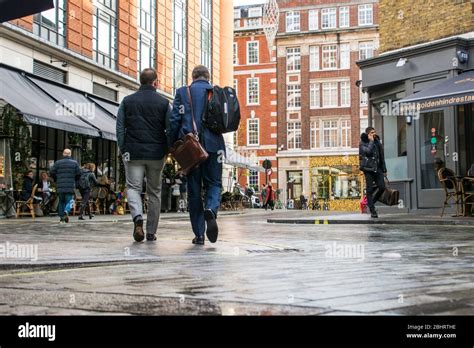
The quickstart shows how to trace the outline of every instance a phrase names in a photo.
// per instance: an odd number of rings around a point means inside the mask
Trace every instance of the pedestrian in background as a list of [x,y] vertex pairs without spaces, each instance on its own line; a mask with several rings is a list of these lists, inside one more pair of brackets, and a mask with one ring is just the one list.
[[274,210],[275,191],[273,189],[271,184],[268,184],[267,189],[266,187],[265,202],[264,206],[266,211],[269,206],[272,209],[270,210]]
[[76,161],[71,158],[71,150],[66,148],[63,152],[63,159],[57,161],[50,170],[50,175],[55,181],[59,200],[58,213],[60,219],[60,223],[69,223],[69,215],[74,203],[74,194],[76,186],[76,182],[80,177],[81,173],[79,165]]
[[146,241],[155,241],[161,209],[161,178],[166,156],[168,152],[165,130],[167,114],[170,110],[170,105],[167,99],[156,92],[159,82],[155,69],[147,68],[140,73],[140,87],[138,91],[124,98],[119,108],[116,129],[118,145],[123,159],[125,169],[127,190],[127,199],[134,224],[133,236],[136,242],[144,241],[145,233],[143,229],[143,210],[142,193],[145,176],[147,180],[146,190],[148,198],[148,210],[146,226]]
[[[196,127],[199,132],[199,138],[203,146],[209,155],[208,159],[187,174],[188,186],[188,200],[191,223],[195,237],[192,241],[193,244],[203,245],[205,241],[204,236],[205,232],[211,244],[217,241],[218,234],[217,215],[221,199],[222,175],[222,162],[218,153],[225,152],[225,144],[222,134],[215,133],[203,126],[202,120],[209,93],[213,88],[209,81],[210,77],[209,71],[205,66],[199,65],[194,68],[192,74],[193,82],[189,87],[185,86],[178,89],[173,104],[173,111],[169,120],[169,145],[172,146],[176,141],[193,132],[193,111]],[[201,194],[204,188],[204,202]]]
[[89,201],[91,194],[91,189],[95,186],[100,186],[94,173],[96,168],[95,164],[91,163],[87,163],[81,171],[81,175],[78,182],[78,186],[81,196],[82,200],[81,202],[80,211],[78,219],[80,220],[84,220],[84,214],[86,212],[91,220],[94,216],[90,209]]

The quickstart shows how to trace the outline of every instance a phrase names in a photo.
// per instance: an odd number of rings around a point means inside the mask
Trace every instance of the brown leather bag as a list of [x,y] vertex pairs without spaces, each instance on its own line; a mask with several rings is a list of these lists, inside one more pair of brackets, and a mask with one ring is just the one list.
[[170,151],[173,156],[181,167],[180,172],[186,175],[197,166],[208,159],[209,156],[207,152],[200,143],[194,116],[191,94],[188,86],[187,89],[187,93],[190,101],[191,109],[191,113],[193,124],[193,132],[187,134],[182,138],[176,141]]
[[378,201],[384,204],[389,206],[398,205],[399,203],[399,191],[391,188],[388,186],[390,183],[387,178],[386,182],[385,189],[381,196],[379,197]]

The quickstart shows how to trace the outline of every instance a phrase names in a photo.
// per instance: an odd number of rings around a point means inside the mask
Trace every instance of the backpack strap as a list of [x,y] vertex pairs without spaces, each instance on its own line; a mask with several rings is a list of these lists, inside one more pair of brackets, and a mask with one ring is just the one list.
[[190,101],[190,105],[191,113],[193,124],[193,130],[195,135],[198,136],[197,132],[197,128],[194,115],[193,104],[189,86],[187,86],[187,91],[188,97]]

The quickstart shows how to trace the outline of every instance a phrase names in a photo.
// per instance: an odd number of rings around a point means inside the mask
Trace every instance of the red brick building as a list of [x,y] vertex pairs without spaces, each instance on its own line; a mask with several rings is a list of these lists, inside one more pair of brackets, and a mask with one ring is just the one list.
[[378,48],[378,0],[335,1],[331,0],[302,0],[298,1],[280,0],[278,4],[280,9],[279,28],[276,40],[277,50],[278,104],[278,180],[282,193],[282,201],[289,201],[290,205],[298,206],[301,194],[307,198],[316,197],[322,206],[326,204],[329,210],[357,210],[362,190],[361,177],[358,168],[358,147],[360,134],[367,124],[367,101],[360,88],[360,72],[355,61],[373,56]]
[[[272,162],[273,173],[269,179],[275,189],[277,185],[277,166],[276,155],[277,133],[277,85],[275,51],[272,46],[271,54],[264,34],[262,25],[263,5],[234,7],[234,83],[240,103],[242,117],[240,127],[236,133],[235,146],[237,153],[251,159],[252,163],[257,163],[261,166],[263,161],[267,159]],[[261,188],[268,181],[265,172],[238,168],[236,175],[238,182],[243,186],[251,186],[255,188]]]

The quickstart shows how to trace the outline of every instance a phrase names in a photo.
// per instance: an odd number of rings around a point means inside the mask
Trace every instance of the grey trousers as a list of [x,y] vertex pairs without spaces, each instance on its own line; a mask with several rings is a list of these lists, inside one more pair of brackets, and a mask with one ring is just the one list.
[[165,159],[160,160],[140,160],[124,161],[127,189],[127,200],[133,218],[143,214],[142,194],[144,177],[146,177],[146,191],[148,198],[148,209],[146,225],[146,234],[156,234],[159,221],[161,206],[161,195],[162,173],[164,167]]

